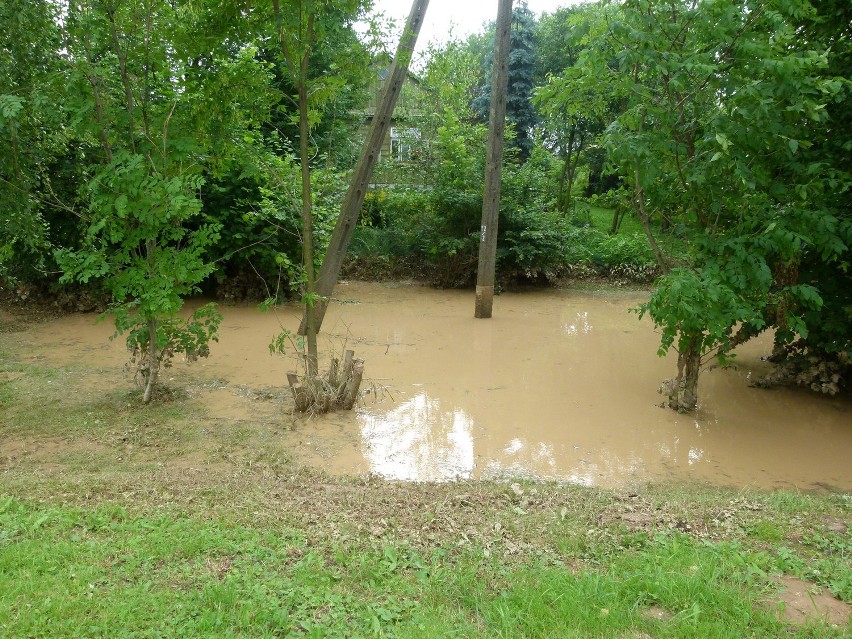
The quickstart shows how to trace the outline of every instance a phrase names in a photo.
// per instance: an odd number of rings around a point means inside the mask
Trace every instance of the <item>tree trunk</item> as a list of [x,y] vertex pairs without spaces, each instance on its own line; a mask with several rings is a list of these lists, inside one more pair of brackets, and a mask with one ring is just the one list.
[[625,209],[617,204],[614,210],[612,223],[609,235],[616,235],[619,230],[625,214]]
[[490,318],[492,314],[496,261],[496,254],[503,152],[508,79],[508,68],[512,11],[512,0],[498,0],[498,9],[495,42],[495,52],[492,73],[492,90],[489,119],[489,131],[486,166],[476,290],[475,318]]
[[290,388],[293,395],[295,412],[320,414],[338,409],[351,410],[357,402],[364,371],[364,361],[354,357],[354,351],[346,350],[342,367],[338,358],[332,358],[330,369],[325,378],[305,376],[301,379],[295,372],[289,372],[287,376]]
[[359,395],[359,390],[363,377],[364,361],[360,359],[354,359],[351,369],[344,386],[341,399],[341,405],[344,410],[350,410],[354,407]]
[[656,241],[650,226],[649,216],[645,206],[645,193],[640,181],[639,169],[634,169],[634,201],[640,221],[661,272],[664,274],[668,272],[670,268],[668,261],[665,257]]
[[573,173],[572,164],[574,153],[573,149],[576,131],[576,125],[572,125],[566,150],[562,169],[560,176],[560,186],[561,210],[565,216],[569,213],[570,208],[573,184]]
[[[567,192],[566,213],[569,209],[572,201],[573,185],[575,181],[577,169],[585,144],[583,135],[581,133],[579,144],[576,151],[572,151],[572,158],[569,163]],[[576,139],[576,135],[572,132],[571,141],[572,149]]]
[[[564,214],[567,214],[568,208],[565,204],[565,186],[568,169],[568,159],[563,156],[563,162],[558,181],[557,192],[557,210]],[[564,156],[565,151],[563,151]]]
[[[310,177],[309,150],[309,123],[307,81],[309,57],[309,51],[305,51],[301,59],[300,64],[298,89],[300,138],[300,160],[302,183],[302,260],[306,278],[304,296],[305,317],[307,318],[306,331],[307,352],[306,369],[309,380],[317,376],[318,370],[317,330],[312,310],[315,303],[315,280],[312,217],[312,195]],[[312,39],[313,14],[308,21],[308,42]]]
[[700,366],[700,357],[701,337],[699,335],[690,337],[685,348],[678,353],[678,374],[675,379],[669,381],[669,407],[680,412],[686,412],[694,410],[697,406],[698,393],[697,389]]
[[[327,299],[332,294],[361,212],[361,208],[383,143],[391,124],[392,115],[408,72],[410,62],[420,29],[430,0],[413,0],[411,10],[392,65],[369,129],[361,155],[354,171],[334,230],[316,282],[316,294],[326,299],[318,299],[313,307],[316,332],[320,330],[327,306]],[[299,327],[299,335],[307,335],[307,311]]]
[[147,404],[152,400],[153,392],[158,377],[159,367],[157,327],[157,320],[151,317],[148,322],[149,343],[147,353],[147,372],[145,388],[143,396],[143,403]]

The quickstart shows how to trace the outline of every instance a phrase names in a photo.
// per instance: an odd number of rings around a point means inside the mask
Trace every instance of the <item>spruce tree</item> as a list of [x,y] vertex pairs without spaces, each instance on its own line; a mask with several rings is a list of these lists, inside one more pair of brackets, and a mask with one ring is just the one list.
[[[509,60],[509,75],[506,116],[509,123],[513,125],[515,137],[512,143],[517,149],[519,159],[523,162],[530,157],[533,145],[531,136],[532,130],[537,123],[537,117],[531,99],[536,68],[536,19],[525,2],[513,10]],[[487,122],[490,107],[491,93],[491,70],[494,54],[492,49],[486,59],[486,81],[472,103],[472,109],[483,122]]]

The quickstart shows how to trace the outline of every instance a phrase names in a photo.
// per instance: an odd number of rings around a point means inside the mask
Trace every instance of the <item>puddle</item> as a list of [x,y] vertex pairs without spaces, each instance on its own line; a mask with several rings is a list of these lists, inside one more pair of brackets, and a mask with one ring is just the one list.
[[[738,368],[703,373],[700,384],[700,408],[694,415],[680,415],[660,407],[659,382],[675,373],[674,357],[656,357],[659,340],[650,324],[625,311],[643,300],[636,294],[590,294],[555,289],[505,294],[495,298],[492,320],[473,319],[474,294],[466,291],[440,291],[418,286],[353,283],[340,285],[320,337],[321,348],[347,340],[365,362],[365,375],[391,391],[379,402],[370,393],[356,412],[314,418],[296,428],[314,462],[332,473],[373,473],[391,478],[415,480],[528,476],[606,487],[630,487],[651,481],[688,480],[739,486],[852,489],[852,402],[847,398],[825,398],[794,389],[750,389],[746,379],[767,369],[758,358],[770,349],[769,337],[745,345],[738,352]],[[188,374],[212,381],[208,409],[212,418],[260,423],[281,418],[282,401],[260,408],[239,389],[283,389],[292,360],[269,355],[267,345],[281,324],[294,331],[300,318],[297,306],[264,314],[252,307],[223,307],[225,319],[210,358],[193,364]],[[120,370],[126,359],[121,341],[109,342],[110,325],[96,324],[90,314],[59,319],[29,330],[34,357],[58,364],[82,360],[105,370]]]

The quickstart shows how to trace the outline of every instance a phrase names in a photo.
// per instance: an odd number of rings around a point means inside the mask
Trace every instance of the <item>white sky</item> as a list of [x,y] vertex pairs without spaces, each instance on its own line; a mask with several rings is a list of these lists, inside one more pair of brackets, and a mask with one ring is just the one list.
[[[498,0],[430,0],[426,13],[426,18],[418,38],[416,51],[421,52],[430,41],[443,42],[447,40],[451,30],[454,36],[460,38],[480,30],[483,22],[496,20]],[[401,32],[411,8],[412,0],[374,0],[374,10],[384,12],[386,16],[397,21],[396,31]],[[560,7],[578,4],[580,0],[528,0],[528,6],[537,16],[544,12],[552,12]]]

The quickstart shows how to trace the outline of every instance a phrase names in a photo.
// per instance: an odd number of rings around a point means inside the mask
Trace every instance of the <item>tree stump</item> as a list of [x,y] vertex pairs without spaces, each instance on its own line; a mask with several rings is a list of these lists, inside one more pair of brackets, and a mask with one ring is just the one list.
[[294,372],[288,372],[288,381],[294,400],[295,411],[301,413],[313,413],[320,414],[340,409],[351,410],[356,404],[359,397],[360,386],[363,378],[364,361],[354,357],[354,351],[348,349],[344,355],[342,367],[339,358],[332,358],[327,372],[324,376],[318,375],[314,377],[307,375],[301,377]]

